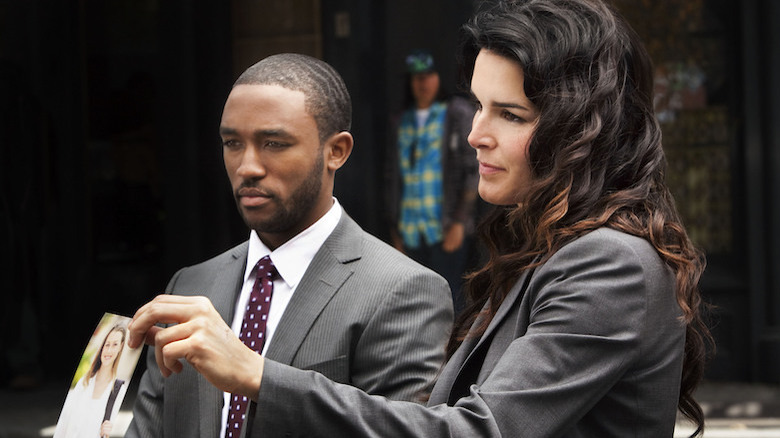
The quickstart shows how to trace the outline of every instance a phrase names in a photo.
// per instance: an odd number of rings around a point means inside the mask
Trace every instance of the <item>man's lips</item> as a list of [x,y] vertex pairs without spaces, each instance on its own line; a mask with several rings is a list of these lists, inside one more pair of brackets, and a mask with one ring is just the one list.
[[254,207],[259,206],[269,201],[272,196],[268,193],[260,189],[254,188],[240,188],[237,192],[237,197],[241,205],[247,207]]

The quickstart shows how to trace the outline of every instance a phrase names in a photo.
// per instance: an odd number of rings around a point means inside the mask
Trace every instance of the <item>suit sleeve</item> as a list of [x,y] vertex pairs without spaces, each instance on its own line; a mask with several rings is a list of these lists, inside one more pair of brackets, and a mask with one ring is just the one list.
[[[639,370],[646,357],[660,356],[654,367],[662,370],[683,346],[677,343],[682,326],[677,319],[679,308],[674,301],[674,282],[672,275],[649,244],[635,248],[625,240],[594,238],[577,241],[565,247],[536,272],[528,286],[530,305],[526,332],[510,343],[483,384],[477,389],[479,398],[490,407],[491,414],[505,436],[561,437],[575,423],[581,428],[602,427],[611,420],[590,424],[593,418],[583,419],[597,404],[608,405],[635,380],[644,379]],[[642,406],[636,406],[629,412],[621,411],[626,406],[636,405],[637,398],[616,405],[610,416],[623,417],[627,425]],[[665,436],[644,431],[638,436]],[[627,432],[623,431],[607,436],[620,436]],[[603,430],[592,435],[606,435]]]
[[[124,437],[128,438],[155,438],[163,436],[164,379],[157,364],[153,348],[147,348],[146,355],[146,369],[141,378],[133,410],[133,419]],[[170,281],[166,289],[166,293],[171,294],[176,282],[186,268],[176,272]]]
[[371,317],[358,341],[351,371],[353,384],[371,394],[382,394],[392,399],[403,400],[419,400],[428,391],[445,358],[445,347],[453,323],[453,313],[449,288],[445,280],[431,271],[416,269],[415,273],[401,276],[388,292],[375,314]]
[[[447,437],[558,437],[582,418],[627,371],[640,352],[639,341],[646,333],[646,301],[648,296],[666,292],[674,285],[657,257],[639,257],[627,244],[609,244],[600,247],[568,245],[535,272],[526,292],[532,302],[528,326],[519,328],[517,337],[506,342],[491,372],[479,385],[466,381],[464,394],[452,406],[440,405],[429,407],[369,395],[348,386],[333,383],[315,373],[298,370],[267,360],[258,399],[256,420],[262,419],[265,429],[278,436]],[[674,321],[677,314],[668,314],[666,320]],[[489,348],[502,342],[494,339]],[[643,265],[651,264],[649,274]]]

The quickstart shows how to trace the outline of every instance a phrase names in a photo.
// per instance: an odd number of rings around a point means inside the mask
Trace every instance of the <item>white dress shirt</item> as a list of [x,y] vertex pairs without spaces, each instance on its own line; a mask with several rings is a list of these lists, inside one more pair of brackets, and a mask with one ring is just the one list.
[[[333,205],[327,213],[311,226],[271,252],[253,229],[250,234],[247,261],[243,284],[239,298],[236,302],[234,316],[231,327],[234,332],[239,335],[248,300],[255,281],[256,273],[253,268],[262,257],[269,255],[279,274],[274,280],[273,293],[265,333],[266,340],[262,351],[264,355],[271,343],[276,328],[295,290],[315,255],[341,219],[342,209],[336,198],[333,198]],[[230,394],[225,392],[220,437],[225,437],[225,428],[230,402]]]

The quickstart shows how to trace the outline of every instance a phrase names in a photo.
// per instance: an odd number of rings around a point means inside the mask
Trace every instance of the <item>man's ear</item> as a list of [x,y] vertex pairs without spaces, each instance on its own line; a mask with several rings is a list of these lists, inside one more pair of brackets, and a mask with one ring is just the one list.
[[327,164],[328,170],[335,171],[342,167],[352,152],[354,141],[350,132],[342,131],[332,136],[327,140],[326,147],[326,154],[325,159]]

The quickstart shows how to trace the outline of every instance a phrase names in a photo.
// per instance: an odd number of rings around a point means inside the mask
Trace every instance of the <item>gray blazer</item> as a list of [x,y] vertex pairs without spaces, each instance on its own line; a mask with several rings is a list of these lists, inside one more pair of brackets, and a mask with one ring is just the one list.
[[[316,371],[329,379],[351,385],[373,394],[379,394],[395,399],[412,400],[430,386],[444,359],[444,348],[451,329],[453,315],[450,291],[445,280],[364,231],[345,212],[338,225],[315,256],[297,288],[280,321],[266,355],[279,363]],[[217,437],[221,426],[222,392],[213,386],[186,363],[182,372],[163,379],[155,362],[153,348],[147,352],[147,369],[142,377],[134,409],[134,418],[125,437]],[[233,317],[235,301],[239,295],[246,263],[248,243],[244,243],[206,262],[178,271],[168,285],[167,292],[182,295],[206,295],[229,325]],[[256,423],[246,436],[274,437]]]
[[354,437],[669,437],[673,435],[681,374],[685,332],[675,294],[675,277],[646,240],[608,229],[598,229],[566,245],[542,265],[520,277],[482,336],[466,340],[446,365],[431,394],[428,407],[401,402],[388,402],[327,381],[317,375],[267,360],[259,394],[255,424],[269,432],[268,436],[311,437],[349,436]]

